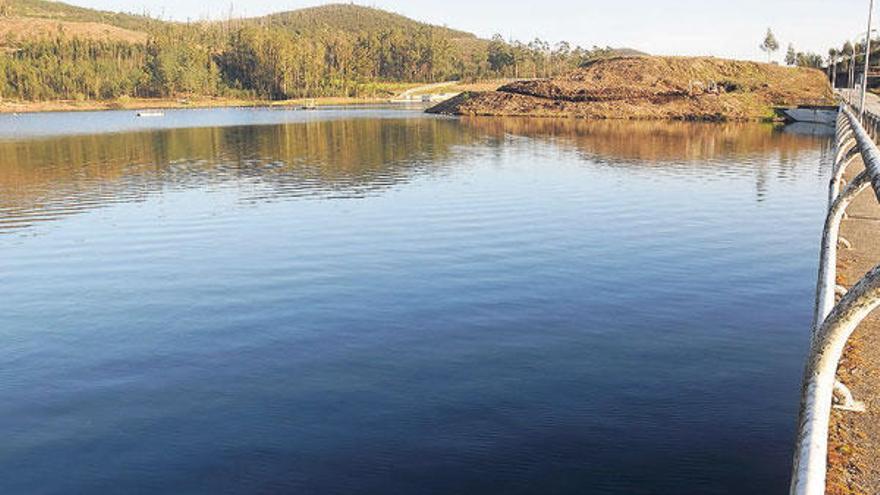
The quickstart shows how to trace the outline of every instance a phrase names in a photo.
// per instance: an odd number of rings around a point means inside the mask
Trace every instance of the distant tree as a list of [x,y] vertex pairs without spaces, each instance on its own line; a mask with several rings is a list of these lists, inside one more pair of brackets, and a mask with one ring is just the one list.
[[792,44],[789,44],[786,52],[785,61],[786,65],[793,66],[797,63],[797,54]]
[[854,47],[850,41],[846,41],[843,46],[839,52],[840,55],[845,61],[848,70],[851,63],[851,60],[854,55],[855,51]]
[[827,61],[829,66],[836,65],[840,59],[841,53],[835,48],[829,48],[828,53]]
[[572,49],[570,43],[563,41],[556,44],[553,49],[551,56],[551,63],[554,74],[558,74],[567,68],[565,66],[566,61],[570,59]]
[[530,54],[529,58],[532,64],[532,68],[534,77],[538,77],[540,73],[544,77],[548,77],[547,68],[551,53],[550,47],[549,43],[538,38],[536,38],[526,46]]
[[836,88],[837,70],[837,62],[840,54],[836,48],[830,48],[828,51],[828,68],[832,84],[832,88]]
[[511,46],[503,38],[500,34],[496,34],[492,38],[489,44],[487,58],[490,70],[494,71],[500,75],[504,73],[505,69],[515,63],[515,57]]
[[839,56],[839,51],[835,48],[830,48],[828,51],[828,57],[829,63],[836,63]]
[[768,64],[771,60],[772,54],[779,50],[779,44],[775,36],[769,27],[762,44],[760,46],[761,50],[767,53],[768,59]]
[[824,62],[822,56],[818,54],[810,52],[804,53],[799,51],[796,56],[796,65],[800,67],[821,68]]

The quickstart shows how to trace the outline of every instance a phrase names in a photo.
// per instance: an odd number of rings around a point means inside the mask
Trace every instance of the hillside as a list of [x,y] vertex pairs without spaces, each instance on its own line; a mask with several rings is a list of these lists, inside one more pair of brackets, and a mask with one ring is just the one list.
[[56,36],[60,33],[67,36],[96,41],[113,41],[126,43],[145,44],[149,35],[145,32],[126,29],[104,23],[96,22],[66,21],[47,18],[15,17],[0,17],[0,47],[8,45],[15,45],[40,38]]
[[437,34],[449,39],[477,39],[474,34],[419,22],[398,14],[377,9],[353,4],[329,4],[325,5],[272,14],[266,16],[247,19],[245,21],[261,23],[267,22],[271,25],[280,26],[301,34],[313,33],[322,29],[334,29],[350,34],[384,31],[395,29],[411,31],[427,27],[433,28]]
[[11,48],[30,41],[60,36],[70,39],[75,38],[96,41],[109,41],[126,43],[141,44],[146,43],[151,27],[162,23],[146,17],[122,13],[109,12],[75,6],[59,2],[43,0],[0,0],[0,48]]
[[189,101],[198,97],[233,100],[283,100],[321,97],[372,98],[393,96],[400,85],[456,80],[466,82],[559,75],[594,59],[622,53],[612,48],[585,49],[565,43],[552,44],[538,39],[526,43],[495,37],[487,41],[470,33],[421,22],[378,9],[350,4],[333,4],[250,18],[188,23],[160,20],[148,16],[100,11],[47,0],[0,0],[0,99],[18,108],[25,102],[113,100],[123,98],[160,98]]
[[[117,41],[142,42],[150,32],[172,25],[180,26],[184,23],[164,21],[142,15],[110,12],[80,7],[59,2],[44,0],[0,0],[0,45],[42,35],[55,34],[61,27],[61,32],[68,36],[80,36],[92,39],[102,39],[95,33],[104,33],[103,38]],[[485,42],[470,33],[419,22],[398,14],[374,8],[350,4],[329,4],[321,6],[276,13],[268,15],[234,20],[234,24],[240,26],[260,26],[281,28],[300,35],[313,35],[322,31],[334,31],[351,35],[396,30],[411,32],[427,28],[446,39]],[[205,29],[222,26],[222,21],[210,21],[193,24]]]
[[433,113],[465,115],[528,116],[593,118],[715,120],[759,120],[773,117],[773,107],[833,101],[830,85],[822,72],[813,69],[789,68],[768,64],[701,57],[622,57],[599,60],[559,77],[513,82],[490,92],[467,93],[429,109]]
[[3,17],[30,18],[66,22],[97,23],[133,31],[146,31],[149,25],[156,22],[152,19],[144,16],[98,10],[70,5],[62,2],[43,0],[0,0],[0,21]]

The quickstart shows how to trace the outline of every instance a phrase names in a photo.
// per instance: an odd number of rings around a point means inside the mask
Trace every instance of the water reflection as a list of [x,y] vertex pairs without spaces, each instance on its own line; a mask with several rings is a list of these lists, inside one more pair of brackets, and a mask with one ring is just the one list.
[[770,124],[736,123],[708,124],[704,123],[653,121],[593,121],[578,119],[546,119],[467,117],[463,122],[489,135],[501,136],[506,134],[550,138],[582,151],[591,158],[616,163],[636,162],[641,166],[662,165],[685,162],[691,165],[714,165],[718,158],[777,155],[784,161],[793,161],[801,152],[812,151],[827,143],[827,138],[809,133],[788,133],[781,127]]
[[113,202],[134,201],[167,188],[199,187],[223,183],[257,184],[265,188],[260,196],[361,196],[379,191],[432,169],[440,169],[455,152],[455,147],[475,141],[475,133],[451,120],[417,118],[413,119],[362,119],[315,121],[286,125],[175,129],[136,133],[61,137],[57,138],[0,142],[0,230],[14,228]]
[[655,170],[743,167],[754,167],[758,201],[766,195],[767,162],[754,157],[774,158],[775,173],[781,176],[791,173],[802,153],[824,147],[827,153],[827,138],[809,133],[786,133],[771,125],[665,122],[590,121],[555,119],[494,118],[440,119],[415,115],[411,118],[352,118],[309,121],[283,125],[257,125],[226,127],[167,129],[153,131],[0,141],[0,233],[112,203],[142,200],[165,189],[230,184],[246,189],[243,200],[301,197],[364,197],[422,175],[440,173],[449,166],[488,149],[500,154],[505,140],[513,136],[530,138],[540,145],[576,151],[588,162],[617,167],[648,167]]
[[0,369],[4,442],[0,452],[0,493],[561,493],[646,494],[781,493],[786,486],[799,383],[815,281],[815,242],[824,212],[827,178],[816,171],[823,142],[758,126],[445,119],[378,115],[368,110],[361,119],[146,131],[0,143],[0,280]]
[[[768,174],[774,173],[780,179],[790,178],[806,158],[809,164],[815,164],[814,150],[820,149],[821,163],[826,163],[831,149],[825,129],[805,126],[790,128],[771,124],[733,123],[712,124],[685,122],[641,121],[591,121],[576,119],[548,119],[472,117],[464,120],[472,127],[493,136],[509,135],[539,137],[553,140],[561,145],[575,149],[588,161],[608,166],[650,168],[653,173],[671,172],[680,175],[684,172],[703,174],[703,169],[711,168],[718,177],[749,172],[754,174],[756,202],[764,201],[767,196]],[[820,176],[823,172],[822,168],[809,168],[811,172]]]

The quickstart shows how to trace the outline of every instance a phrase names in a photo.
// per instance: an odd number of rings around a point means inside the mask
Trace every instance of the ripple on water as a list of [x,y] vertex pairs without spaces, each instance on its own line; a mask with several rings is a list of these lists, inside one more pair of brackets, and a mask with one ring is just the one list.
[[[784,490],[812,290],[829,150],[826,138],[788,134],[770,126],[433,118],[382,110],[323,112],[316,116],[226,110],[178,114],[160,129],[129,128],[114,134],[59,135],[67,116],[46,116],[42,127],[29,120],[0,142],[0,335],[6,343],[0,353],[0,414],[7,428],[0,459],[0,489],[3,493],[110,491],[385,493],[517,492],[690,493],[764,493]],[[109,125],[85,116],[84,131]],[[114,113],[107,122],[128,126]]]

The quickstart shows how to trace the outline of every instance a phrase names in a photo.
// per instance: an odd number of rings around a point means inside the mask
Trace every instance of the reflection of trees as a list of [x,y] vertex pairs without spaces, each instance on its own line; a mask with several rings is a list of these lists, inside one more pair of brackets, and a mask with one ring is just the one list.
[[495,118],[440,119],[417,116],[410,119],[337,119],[278,125],[180,129],[0,142],[0,231],[117,202],[136,201],[169,188],[199,187],[214,184],[247,184],[245,199],[268,199],[296,196],[361,196],[388,188],[422,174],[439,173],[445,164],[468,158],[468,146],[480,142],[500,153],[504,135],[514,134],[537,138],[580,153],[589,160],[612,166],[643,167],[750,167],[755,170],[759,197],[763,194],[769,158],[776,158],[775,171],[782,176],[790,174],[804,152],[813,152],[829,140],[825,138],[784,133],[771,126],[748,124],[701,124],[678,122],[589,121],[556,119]]
[[[793,177],[795,167],[805,164],[816,167],[817,173],[821,173],[818,165],[825,162],[830,140],[823,136],[784,132],[779,126],[748,123],[708,123],[653,121],[593,121],[578,119],[563,119],[470,117],[465,120],[472,127],[490,135],[501,136],[508,134],[545,137],[574,148],[591,161],[598,161],[612,166],[682,168],[748,168],[755,175],[756,199],[759,203],[766,198],[768,169],[772,159],[778,178]],[[805,153],[813,153],[818,149],[822,152],[818,161],[813,157],[806,161],[802,158]]]
[[701,164],[710,162],[714,159],[742,156],[767,156],[773,154],[788,162],[802,152],[814,150],[822,143],[827,142],[827,138],[784,133],[776,126],[747,123],[697,123],[673,121],[639,121],[566,119],[475,117],[464,118],[468,125],[490,135],[501,136],[507,134],[548,137],[573,147],[592,157],[617,163],[622,161],[629,165],[661,165],[671,162]]
[[0,229],[26,224],[33,220],[50,218],[113,202],[136,200],[163,189],[193,187],[209,184],[246,181],[256,184],[263,199],[286,195],[361,195],[411,179],[415,175],[430,172],[452,155],[455,146],[476,140],[469,130],[453,120],[417,117],[413,119],[369,119],[327,120],[286,125],[175,129],[147,132],[77,136],[0,143]]

